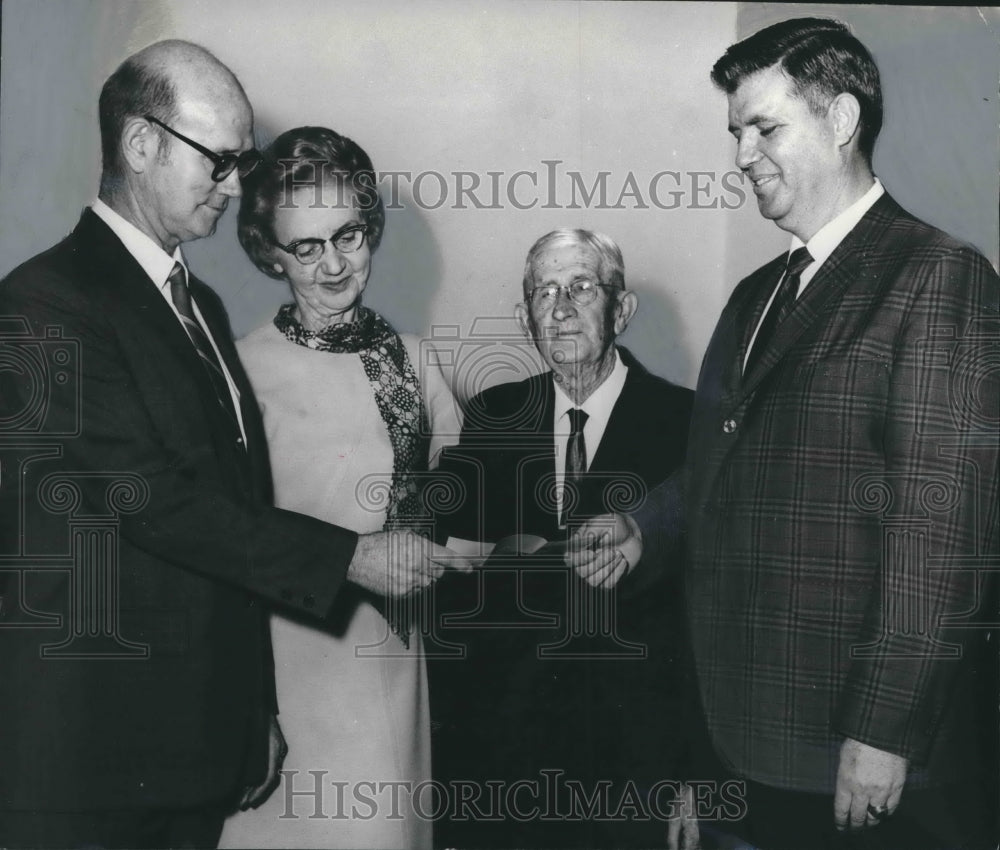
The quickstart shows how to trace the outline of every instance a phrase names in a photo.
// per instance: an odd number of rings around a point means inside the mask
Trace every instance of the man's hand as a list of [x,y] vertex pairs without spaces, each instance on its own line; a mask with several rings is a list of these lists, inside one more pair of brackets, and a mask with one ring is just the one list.
[[842,745],[839,764],[834,804],[836,826],[840,830],[875,826],[886,817],[891,816],[899,804],[906,777],[907,763],[905,758],[870,746],[848,737]]
[[248,786],[240,803],[240,809],[244,811],[251,807],[256,808],[268,798],[280,782],[280,770],[288,751],[287,746],[276,717],[271,715],[270,720],[267,773],[262,783],[256,786]]
[[607,514],[590,519],[576,530],[569,542],[566,555],[566,564],[576,571],[577,575],[593,587],[611,589],[636,565],[642,555],[642,538],[640,530],[632,518],[622,514]]
[[676,804],[668,824],[667,837],[667,850],[700,850],[700,836],[697,818],[695,813],[693,788],[686,784],[681,787],[675,800]]
[[373,592],[383,596],[400,597],[417,592],[429,586],[449,567],[464,572],[471,572],[472,566],[469,561],[446,548],[438,545],[411,531],[400,530],[361,535],[347,573],[347,579]]

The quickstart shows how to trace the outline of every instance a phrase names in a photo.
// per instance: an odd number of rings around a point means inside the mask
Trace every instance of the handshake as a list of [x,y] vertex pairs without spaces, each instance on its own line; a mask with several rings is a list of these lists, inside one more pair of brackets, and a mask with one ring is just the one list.
[[[479,561],[437,544],[412,531],[396,530],[361,535],[346,577],[359,586],[383,596],[402,597],[418,592],[430,586],[449,568],[461,572],[470,573]],[[566,564],[582,579],[595,588],[611,589],[636,565],[642,553],[641,533],[631,518],[615,514],[608,514],[590,520],[574,531],[567,545],[565,556]]]

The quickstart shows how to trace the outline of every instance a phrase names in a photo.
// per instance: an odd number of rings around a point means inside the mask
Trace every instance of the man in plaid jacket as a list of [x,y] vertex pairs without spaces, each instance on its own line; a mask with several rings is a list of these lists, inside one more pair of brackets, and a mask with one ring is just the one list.
[[996,765],[984,765],[982,731],[997,729],[980,691],[997,663],[985,654],[985,605],[998,561],[998,277],[978,252],[907,214],[891,199],[871,170],[871,155],[882,120],[879,74],[870,54],[839,21],[799,19],[776,24],[731,47],[713,68],[712,80],[728,94],[730,131],[737,140],[737,163],[752,183],[761,214],[792,234],[791,250],[740,282],[719,321],[701,367],[685,471],[662,486],[636,515],[598,518],[578,536],[571,559],[579,573],[598,582],[642,554],[669,557],[682,530],[686,535],[685,596],[701,701],[712,747],[724,773],[745,781],[746,814],[740,833],[765,848],[879,847],[904,849],[992,846],[982,780]]

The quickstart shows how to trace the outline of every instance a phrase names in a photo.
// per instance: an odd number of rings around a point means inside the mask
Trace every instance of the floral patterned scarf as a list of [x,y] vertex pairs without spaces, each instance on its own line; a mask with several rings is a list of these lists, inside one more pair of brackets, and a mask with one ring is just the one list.
[[274,324],[290,341],[318,351],[359,354],[379,411],[388,431],[393,452],[393,474],[384,529],[408,527],[423,514],[416,474],[427,470],[430,428],[418,378],[400,337],[386,320],[368,308],[360,307],[355,322],[332,325],[318,332],[308,331],[294,318],[295,304],[284,304],[274,319]]

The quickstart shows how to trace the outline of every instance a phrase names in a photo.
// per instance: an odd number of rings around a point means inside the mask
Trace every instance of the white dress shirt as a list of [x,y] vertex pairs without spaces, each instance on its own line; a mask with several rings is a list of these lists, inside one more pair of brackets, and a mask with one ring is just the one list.
[[[106,223],[123,244],[127,251],[139,264],[158,289],[183,328],[183,321],[172,300],[168,279],[175,263],[181,263],[188,278],[189,273],[179,246],[175,250],[172,256],[168,254],[148,236],[98,198],[92,205],[93,212]],[[196,302],[192,299],[193,310],[215,352],[229,388],[245,445],[246,436],[240,409],[240,395]]]
[[[863,196],[825,225],[806,244],[793,234],[789,254],[803,246],[807,248],[813,261],[802,271],[796,296],[798,299],[823,264],[875,203],[886,192],[879,179],[875,178],[873,185]],[[765,307],[746,352],[743,365],[744,369],[760,328],[781,285],[779,281]]]
[[599,387],[580,405],[576,405],[553,377],[555,392],[553,427],[555,450],[556,497],[559,515],[562,516],[562,488],[564,484],[566,456],[571,427],[569,410],[578,407],[587,413],[588,417],[583,429],[587,466],[588,470],[599,447],[612,412],[625,384],[628,370],[615,349],[615,364],[611,373]]

